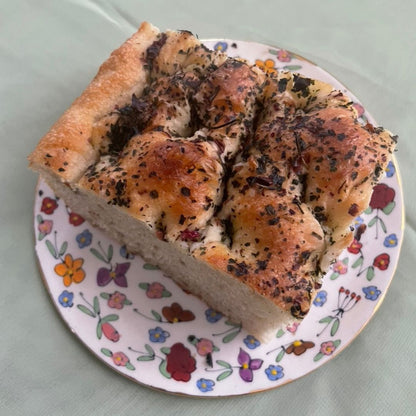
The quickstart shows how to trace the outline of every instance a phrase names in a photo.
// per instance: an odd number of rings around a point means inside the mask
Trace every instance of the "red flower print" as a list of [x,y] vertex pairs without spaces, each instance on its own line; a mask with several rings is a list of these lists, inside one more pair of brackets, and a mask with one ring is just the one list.
[[165,289],[165,287],[161,284],[158,282],[152,282],[148,287],[146,292],[146,296],[153,299],[155,298],[159,298],[163,297],[163,292]]
[[120,366],[126,366],[126,365],[129,361],[128,357],[122,352],[116,352],[112,354],[112,359],[115,365]]
[[213,352],[214,346],[212,342],[212,341],[209,340],[204,338],[202,338],[197,342],[196,346],[198,355],[205,356]]
[[336,348],[335,344],[331,341],[326,341],[328,342],[323,342],[321,345],[320,352],[325,355],[330,355],[334,352]]
[[42,200],[41,211],[44,212],[44,213],[49,215],[53,214],[53,213],[58,206],[56,200],[48,197],[46,197]]
[[120,339],[120,335],[118,332],[110,323],[106,322],[101,325],[102,331],[105,337],[110,340],[114,342],[116,342]]
[[175,302],[169,307],[167,307],[167,306],[162,309],[162,313],[165,318],[171,323],[190,321],[194,320],[195,318],[194,314],[189,310],[183,310],[183,309],[180,304],[179,304]]
[[373,190],[372,196],[369,204],[372,209],[383,209],[390,203],[394,201],[395,195],[395,191],[391,188],[385,184],[381,183],[375,186]]
[[281,62],[289,62],[291,61],[291,57],[288,51],[282,49],[278,51],[277,59]]
[[69,215],[69,220],[70,224],[75,225],[73,226],[78,226],[82,224],[85,221],[83,217],[76,213],[72,212]]
[[39,223],[38,228],[39,232],[44,235],[46,235],[50,234],[51,231],[53,226],[53,221],[49,220],[41,220],[43,221]]
[[362,243],[360,243],[355,237],[353,241],[347,249],[350,253],[354,254],[358,254],[359,253],[361,248],[362,248]]
[[126,300],[126,296],[123,294],[117,291],[114,292],[114,293],[110,295],[108,301],[108,305],[110,308],[121,309],[122,309],[124,305],[124,301]]
[[190,380],[191,374],[196,368],[196,363],[195,359],[191,356],[190,351],[181,343],[176,343],[170,348],[170,352],[168,353],[166,358],[167,362],[166,371],[171,375],[174,380],[178,381],[182,381],[186,382]]
[[294,322],[292,323],[287,325],[286,328],[290,333],[295,334],[297,330],[297,329],[300,324],[299,322]]
[[335,262],[332,267],[334,271],[335,272],[341,274],[345,274],[347,273],[348,269],[347,265],[342,262],[344,261],[339,260]]
[[386,253],[382,253],[375,258],[373,262],[373,266],[381,270],[385,270],[387,269],[389,265],[390,259],[389,255]]

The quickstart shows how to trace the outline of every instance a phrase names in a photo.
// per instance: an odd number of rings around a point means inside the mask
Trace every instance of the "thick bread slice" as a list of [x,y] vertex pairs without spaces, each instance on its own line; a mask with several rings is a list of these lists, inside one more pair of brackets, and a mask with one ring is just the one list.
[[275,334],[277,329],[291,322],[295,319],[290,313],[281,309],[264,297],[254,291],[248,286],[243,284],[228,273],[216,270],[207,262],[199,260],[184,250],[183,247],[160,240],[156,235],[145,223],[138,221],[123,210],[108,204],[94,193],[83,190],[75,192],[54,176],[42,174],[43,177],[54,190],[57,196],[63,199],[72,209],[106,232],[114,239],[126,245],[129,251],[133,253],[139,253],[144,259],[152,264],[157,264],[165,273],[173,278],[181,287],[202,299],[215,310],[220,311],[232,321],[237,323],[241,323],[246,330],[264,341],[270,340]]
[[386,167],[394,148],[395,138],[384,129],[360,125],[355,112],[347,97],[327,84],[292,74],[267,75],[251,64],[205,48],[193,35],[186,31],[161,33],[147,22],[137,32],[109,57],[89,86],[57,122],[29,157],[30,167],[41,174],[59,196],[73,209],[135,253],[156,264],[185,289],[198,296],[263,341],[270,339],[280,327],[307,315],[315,292],[320,287],[322,273],[351,240],[350,222],[367,207],[372,188]]

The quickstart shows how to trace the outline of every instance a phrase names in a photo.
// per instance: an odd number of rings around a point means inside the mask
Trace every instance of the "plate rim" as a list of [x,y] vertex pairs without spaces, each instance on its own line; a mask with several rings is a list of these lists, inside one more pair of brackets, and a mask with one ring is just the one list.
[[[154,386],[141,381],[134,377],[127,374],[117,367],[108,362],[95,351],[81,336],[71,325],[62,313],[61,309],[55,301],[47,279],[43,270],[39,254],[37,248],[37,243],[35,226],[32,226],[32,234],[36,256],[36,264],[41,276],[41,280],[47,292],[49,300],[53,305],[64,325],[87,350],[93,356],[105,365],[105,367],[143,387],[159,392],[166,393],[170,395],[192,398],[200,398],[209,399],[228,398],[245,396],[264,392],[277,389],[302,378],[317,370],[337,356],[355,341],[375,315],[384,301],[389,290],[398,267],[404,238],[405,222],[405,216],[404,193],[402,177],[396,154],[392,154],[392,159],[395,169],[400,200],[400,230],[402,234],[397,246],[397,258],[385,288],[378,300],[372,311],[356,333],[351,338],[346,340],[345,343],[335,350],[333,354],[325,360],[299,376],[293,378],[289,378],[277,385],[252,390],[249,392],[205,395],[203,394],[192,394],[184,392],[168,390],[162,387]],[[312,61],[300,55],[289,50],[275,45],[249,40],[222,38],[203,38],[200,42],[216,42],[225,41],[240,42],[251,45],[253,47],[257,46],[273,48],[278,50],[283,49],[299,60],[307,62],[328,74],[353,95],[358,98],[355,93],[328,71]],[[39,174],[35,188],[33,206],[33,221],[36,217],[36,202],[39,189],[42,180],[47,183]],[[374,117],[366,109],[366,112],[377,126],[378,124]],[[96,227],[90,224],[95,229]]]

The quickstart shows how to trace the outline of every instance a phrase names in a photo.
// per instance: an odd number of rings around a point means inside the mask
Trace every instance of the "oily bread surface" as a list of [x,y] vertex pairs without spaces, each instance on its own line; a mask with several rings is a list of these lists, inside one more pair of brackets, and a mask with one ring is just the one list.
[[[290,319],[301,319],[308,311],[315,291],[320,287],[321,274],[351,240],[350,222],[367,207],[372,189],[387,165],[396,139],[383,129],[360,125],[355,112],[348,98],[325,83],[292,74],[267,75],[248,63],[208,50],[189,32],[161,32],[145,22],[139,30],[104,63],[91,84],[47,134],[29,158],[31,167],[41,173],[70,206],[134,251],[157,262],[182,285],[262,338]],[[138,242],[151,236],[157,240],[161,248],[156,250]],[[220,281],[232,282],[227,288],[244,297],[239,301],[221,288]],[[177,254],[167,262],[165,254],[172,251]]]

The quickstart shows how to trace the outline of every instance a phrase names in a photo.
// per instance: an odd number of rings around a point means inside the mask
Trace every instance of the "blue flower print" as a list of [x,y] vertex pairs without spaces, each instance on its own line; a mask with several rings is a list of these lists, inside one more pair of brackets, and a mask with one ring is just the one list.
[[392,161],[390,161],[387,166],[385,172],[387,177],[391,177],[394,176],[395,172],[395,167]]
[[214,50],[222,52],[225,52],[227,50],[228,46],[228,44],[226,42],[220,41],[214,45]]
[[364,219],[360,216],[359,216],[355,218],[353,224],[355,229],[357,229],[360,225],[364,223]]
[[365,287],[362,289],[365,295],[365,298],[369,300],[374,301],[378,298],[381,293],[381,291],[376,288],[378,287],[374,286],[367,286],[369,287]]
[[73,293],[66,290],[65,290],[59,295],[58,300],[61,305],[66,308],[68,307],[72,307],[73,305],[73,299],[74,295]]
[[157,327],[153,329],[149,329],[149,338],[151,342],[155,342],[162,343],[166,341],[166,338],[170,336],[170,334],[166,331],[164,331],[161,327]]
[[90,245],[92,240],[92,236],[91,232],[87,229],[81,233],[76,236],[76,240],[78,244],[79,248],[83,248],[88,246]]
[[384,243],[384,246],[389,248],[394,247],[396,247],[398,243],[398,239],[395,233],[392,234],[388,235],[385,239],[383,245]]
[[274,381],[275,381],[283,377],[284,376],[283,369],[280,365],[268,365],[270,366],[265,369],[265,372],[269,380]]
[[324,290],[322,290],[318,292],[313,302],[314,305],[317,306],[321,307],[326,303],[327,299],[327,292]]
[[197,383],[196,383],[199,390],[204,393],[207,392],[212,391],[215,384],[215,383],[213,380],[201,378],[202,379],[197,380]]
[[260,344],[260,343],[254,336],[250,335],[249,335],[243,340],[245,344],[249,349],[253,349],[257,348]]
[[124,245],[120,247],[120,256],[124,258],[132,260],[133,258],[134,260],[134,255],[128,252],[126,246]]
[[208,322],[212,323],[216,323],[217,322],[222,318],[222,314],[210,308],[205,311],[205,315]]

